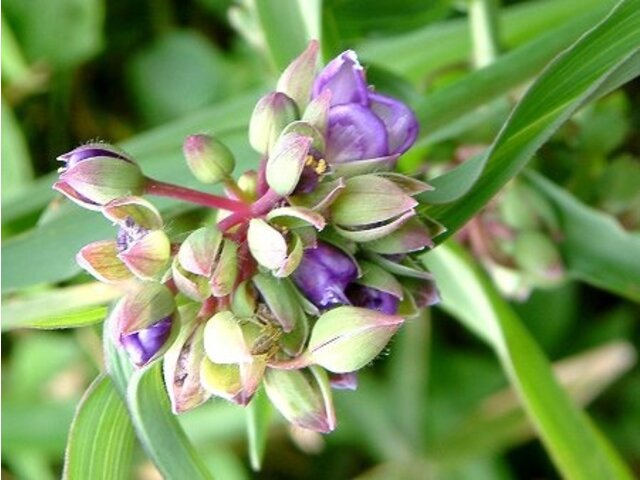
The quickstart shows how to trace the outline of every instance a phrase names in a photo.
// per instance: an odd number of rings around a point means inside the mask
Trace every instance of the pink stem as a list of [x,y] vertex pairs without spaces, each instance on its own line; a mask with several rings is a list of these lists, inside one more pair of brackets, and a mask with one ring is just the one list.
[[281,200],[281,196],[271,189],[269,189],[265,194],[252,204],[249,211],[245,212],[237,212],[225,218],[218,223],[218,227],[220,231],[224,232],[237,225],[251,218],[263,215],[273,208],[277,202]]
[[145,189],[146,193],[153,195],[177,199],[196,204],[216,209],[221,209],[243,214],[251,212],[249,206],[243,202],[216,195],[211,194],[148,178]]

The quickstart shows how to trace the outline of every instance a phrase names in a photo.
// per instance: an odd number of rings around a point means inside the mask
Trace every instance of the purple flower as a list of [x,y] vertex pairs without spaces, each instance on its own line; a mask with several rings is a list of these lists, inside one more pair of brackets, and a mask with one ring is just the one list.
[[396,313],[399,305],[399,297],[380,290],[354,283],[347,287],[346,294],[351,303],[356,306],[378,311],[385,314],[392,315]]
[[132,217],[126,217],[123,225],[121,225],[117,233],[116,240],[117,247],[119,254],[129,249],[132,244],[146,236],[149,232],[149,229],[143,227],[136,223]]
[[122,334],[120,338],[120,342],[135,365],[140,367],[146,364],[164,345],[171,333],[172,317],[169,316],[148,327],[128,334]]
[[326,308],[332,306],[350,303],[344,292],[348,285],[358,277],[358,268],[354,261],[345,253],[339,249],[326,243],[318,242],[317,247],[305,250],[301,263],[292,275],[294,281],[306,297],[319,308]]
[[332,92],[328,120],[326,158],[329,163],[341,163],[371,159],[386,159],[388,166],[393,166],[398,156],[408,150],[415,141],[418,131],[418,123],[412,111],[401,101],[371,91],[367,85],[364,71],[354,51],[346,51],[330,62],[318,75],[313,86],[313,98],[317,97],[325,90]]
[[86,144],[58,157],[57,159],[65,164],[59,169],[60,175],[59,180],[52,187],[66,196],[71,200],[83,207],[94,210],[99,210],[102,206],[115,199],[131,195],[141,195],[144,190],[145,179],[138,165],[128,156],[111,145],[100,143]]

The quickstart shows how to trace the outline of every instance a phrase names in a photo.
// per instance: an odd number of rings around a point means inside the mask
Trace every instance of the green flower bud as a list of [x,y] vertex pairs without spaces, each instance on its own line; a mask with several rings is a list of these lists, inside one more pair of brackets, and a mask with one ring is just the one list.
[[415,214],[414,208],[419,204],[393,182],[379,176],[370,174],[353,177],[346,180],[346,188],[334,202],[331,206],[331,216],[340,234],[351,240],[358,241],[367,241],[376,240],[385,236],[398,228]]
[[182,325],[181,329],[176,340],[164,355],[163,370],[164,377],[173,413],[178,414],[188,411],[205,402],[211,396],[203,387],[200,380],[200,366],[204,357],[203,331],[205,326],[195,320],[200,306],[192,304],[179,308],[179,314]]
[[285,235],[261,219],[252,219],[249,224],[247,235],[247,239],[250,251],[252,255],[259,264],[268,269],[273,271],[273,274],[278,277],[285,277],[291,274],[297,267],[301,260],[303,252],[303,246],[302,242],[298,236],[294,234],[289,235],[291,241],[287,242]]
[[238,248],[237,244],[230,240],[224,240],[221,252],[215,268],[210,279],[212,294],[217,297],[223,297],[232,293],[238,274],[238,263],[237,252]]
[[323,433],[328,433],[335,429],[336,423],[334,411],[329,389],[322,385],[322,374],[316,371],[316,375],[300,370],[282,370],[268,369],[264,378],[265,390],[271,402],[289,422],[299,427]]
[[546,286],[551,287],[556,285],[564,279],[564,266],[559,252],[555,244],[546,236],[542,233],[537,231],[526,231],[518,234],[515,240],[514,251],[514,257],[523,274],[536,286]]
[[344,373],[356,371],[364,366],[375,358],[387,344],[390,339],[404,321],[402,317],[394,315],[388,315],[372,310],[357,307],[343,306],[331,310],[323,314],[314,325],[309,342],[307,353],[311,363],[317,364],[334,373]]
[[204,388],[213,395],[223,398],[239,405],[246,406],[250,401],[262,381],[266,366],[266,362],[264,358],[260,357],[254,357],[252,363],[226,364],[222,364],[214,363],[205,357],[202,362],[200,370],[201,381]]
[[280,92],[272,92],[261,98],[256,105],[250,120],[249,129],[249,140],[252,147],[260,153],[267,154],[273,147],[281,133],[288,124],[298,119],[299,115],[298,109],[295,102],[285,94]]
[[284,93],[294,100],[300,109],[304,109],[309,101],[311,94],[311,88],[314,80],[318,55],[319,44],[316,40],[312,40],[305,51],[294,60],[285,70],[280,77],[277,84],[277,90]]
[[177,258],[179,259],[180,265],[183,269],[194,274],[209,278],[212,274],[220,253],[222,246],[222,234],[214,227],[203,227],[190,233],[180,247]]
[[204,334],[204,345],[207,356],[212,362],[222,364],[247,363],[251,363],[253,360],[250,347],[245,339],[242,329],[239,324],[237,319],[233,313],[229,311],[222,311],[217,313],[210,319],[206,323]]
[[198,180],[207,184],[215,184],[225,179],[232,173],[235,166],[235,160],[233,155],[227,146],[215,138],[208,135],[200,134],[188,136],[185,141],[183,146],[183,150],[186,161],[191,171]]
[[253,283],[276,320],[286,333],[293,331],[299,323],[306,322],[306,316],[298,300],[298,296],[294,287],[288,279],[279,279],[267,274],[259,273],[253,277]]
[[274,147],[273,152],[269,157],[266,168],[266,180],[270,187],[277,193],[282,196],[286,196],[292,193],[298,184],[306,161],[311,143],[313,138],[293,132],[281,135]]
[[254,200],[257,198],[257,184],[258,180],[257,173],[252,170],[246,172],[239,176],[237,180],[237,184],[240,189],[245,195],[247,199]]
[[76,260],[79,266],[88,272],[99,281],[107,283],[117,283],[132,279],[132,275],[126,266],[118,257],[118,250],[116,242],[107,240],[94,242],[82,248],[76,256]]

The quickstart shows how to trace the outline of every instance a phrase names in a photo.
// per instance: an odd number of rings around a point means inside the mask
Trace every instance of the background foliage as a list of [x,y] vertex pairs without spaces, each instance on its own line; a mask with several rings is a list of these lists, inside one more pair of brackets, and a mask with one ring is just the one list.
[[[640,371],[635,367],[640,293],[640,0],[590,0],[470,1],[291,0],[108,2],[101,0],[6,0],[2,6],[2,293],[2,415],[2,475],[11,478],[133,478],[252,478],[251,466],[262,462],[261,478],[396,478],[400,479],[629,478],[640,473]],[[257,161],[245,138],[252,105],[310,38],[321,38],[325,60],[349,47],[358,51],[375,88],[403,98],[414,108],[423,126],[418,146],[403,158],[401,168],[424,175],[438,188],[424,195],[431,214],[449,229],[423,260],[435,274],[443,296],[443,305],[406,325],[385,355],[361,375],[358,392],[337,392],[338,430],[327,438],[289,430],[279,418],[268,419],[257,402],[252,411],[258,426],[247,445],[244,410],[217,400],[178,418],[169,414],[158,368],[135,373],[102,334],[101,322],[118,290],[94,283],[74,263],[75,252],[87,242],[109,236],[112,228],[103,220],[56,197],[50,188],[58,154],[94,137],[118,143],[137,158],[150,175],[194,186],[179,151],[185,134],[203,131],[219,135],[233,148],[241,171]],[[508,272],[473,244],[471,231],[498,219],[524,238],[545,237],[555,248],[521,242],[507,245]],[[176,229],[199,224],[204,214],[167,201],[159,204]],[[561,269],[561,278],[549,275],[548,265]]]

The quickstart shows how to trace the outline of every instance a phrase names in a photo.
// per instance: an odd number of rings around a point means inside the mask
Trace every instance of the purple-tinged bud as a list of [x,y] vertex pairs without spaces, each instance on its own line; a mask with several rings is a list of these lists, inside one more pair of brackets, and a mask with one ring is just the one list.
[[122,334],[119,341],[135,365],[142,366],[148,363],[160,350],[165,344],[171,333],[172,325],[173,321],[172,317],[167,317],[148,327],[126,335]]
[[174,323],[175,303],[173,295],[169,289],[162,284],[152,283],[146,283],[130,292],[118,302],[111,314],[116,318],[113,324],[115,329],[114,334],[118,343],[124,348],[136,366],[142,367],[160,356],[169,346]]
[[324,313],[317,321],[312,330],[307,351],[304,356],[308,357],[310,363],[319,365],[334,373],[344,373],[356,371],[364,366],[375,358],[387,344],[393,335],[404,322],[402,317],[395,315],[389,315],[369,309],[347,306],[342,306]]
[[314,77],[318,54],[319,45],[316,40],[312,40],[305,51],[294,60],[285,70],[280,77],[277,84],[277,90],[286,94],[295,101],[299,108],[303,110],[309,101],[311,94],[311,90]]
[[136,223],[133,218],[128,217],[121,225],[116,238],[118,257],[134,275],[144,280],[149,280],[154,278],[167,268],[171,254],[171,246],[167,235],[161,230],[150,230]]
[[297,268],[301,260],[303,253],[303,247],[302,242],[298,236],[294,233],[286,235],[263,220],[255,218],[250,221],[247,236],[247,240],[250,252],[256,261],[262,266],[272,271],[276,277],[287,277]]
[[358,267],[352,258],[338,248],[323,242],[318,242],[317,247],[305,250],[300,264],[292,276],[295,283],[305,296],[315,305],[320,308],[325,308],[337,305],[350,303],[345,294],[346,287],[358,277]]
[[271,402],[289,422],[299,427],[322,433],[328,433],[335,429],[336,423],[332,400],[330,394],[330,389],[325,387],[324,383],[328,384],[328,380],[322,378],[322,373],[318,371],[312,372],[304,370],[282,370],[268,369],[264,378],[265,391]]
[[348,372],[350,373],[331,374],[329,378],[330,378],[330,383],[332,388],[340,390],[356,390],[358,386],[358,378],[356,372]]
[[441,299],[435,281],[428,279],[407,278],[409,279],[404,279],[403,283],[413,298],[417,308],[424,308],[438,304]]
[[378,311],[390,315],[397,313],[400,298],[387,292],[382,291],[377,289],[353,283],[346,289],[346,294],[352,305]]
[[285,94],[281,92],[273,92],[266,95],[259,100],[255,107],[250,120],[249,129],[249,140],[252,147],[260,153],[267,154],[273,147],[281,133],[288,124],[298,119],[299,115],[298,108],[293,100]]
[[81,206],[89,209],[96,210],[113,200],[130,195],[139,195],[143,193],[146,180],[139,166],[128,156],[111,145],[96,143],[82,146],[57,158],[65,164],[60,170],[59,181],[54,184],[53,188]]
[[176,340],[164,355],[163,364],[163,374],[172,409],[175,414],[182,413],[192,409],[206,401],[211,395],[201,386],[200,375],[200,366],[204,357],[203,336],[204,325],[195,320],[200,306],[192,303],[179,308],[179,312],[181,328]]
[[235,160],[233,155],[227,146],[212,136],[202,134],[187,136],[183,146],[183,151],[187,164],[194,175],[199,181],[208,184],[215,184],[225,179],[232,173],[235,166]]
[[87,271],[99,281],[107,283],[117,283],[132,279],[132,274],[126,266],[118,257],[118,248],[117,243],[111,240],[93,242],[83,247],[76,256],[76,261],[80,267]]

